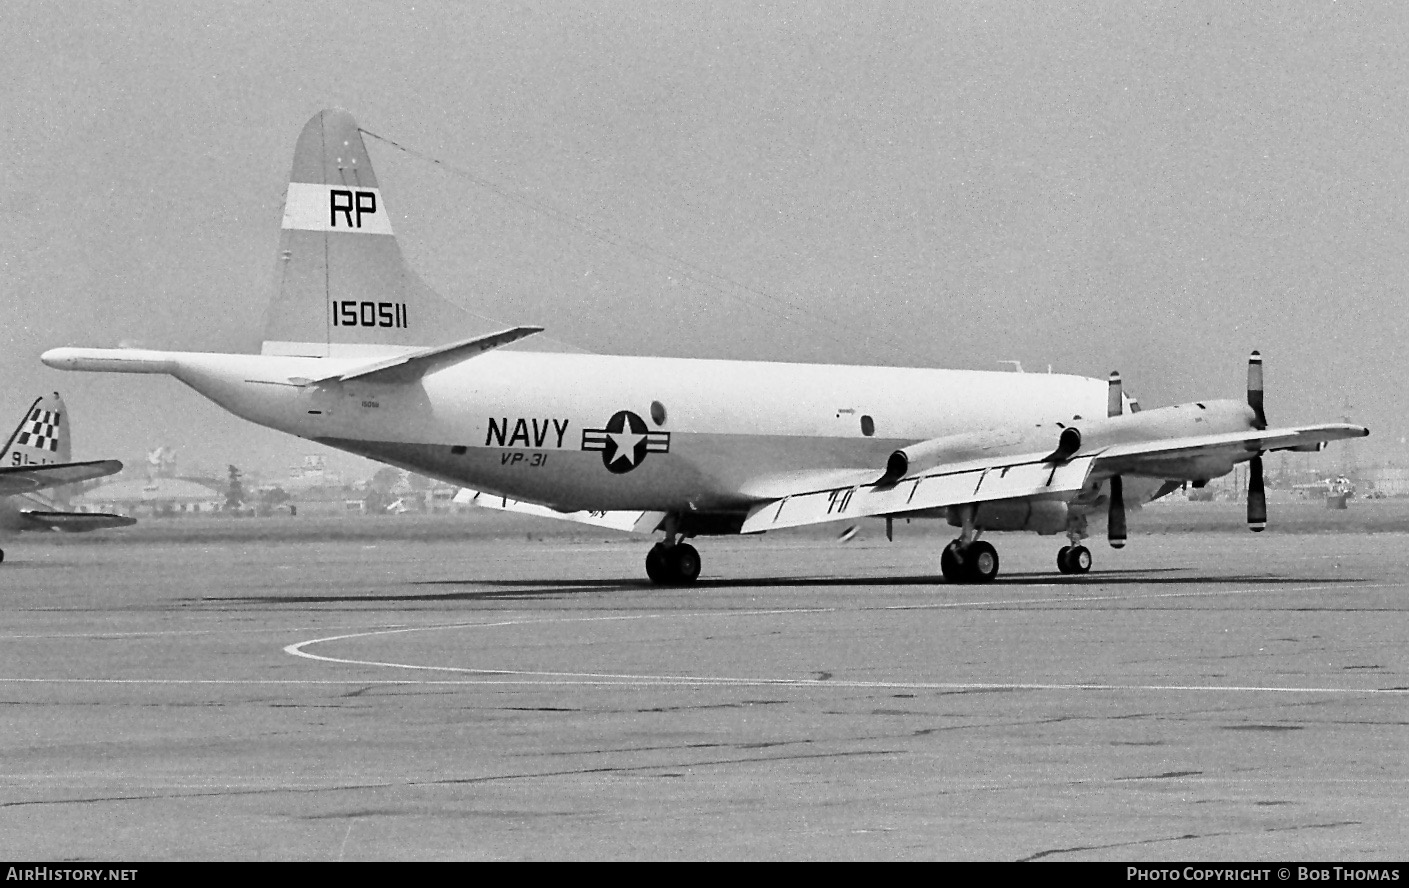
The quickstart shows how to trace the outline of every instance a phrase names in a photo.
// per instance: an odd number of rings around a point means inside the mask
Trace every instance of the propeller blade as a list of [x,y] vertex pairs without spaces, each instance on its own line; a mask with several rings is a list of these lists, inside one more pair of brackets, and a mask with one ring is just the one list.
[[1264,485],[1262,459],[1260,454],[1252,458],[1249,465],[1249,477],[1247,497],[1248,525],[1252,532],[1261,532],[1266,528],[1267,516],[1267,509]]
[[1107,414],[1109,418],[1121,415],[1123,411],[1122,380],[1118,371],[1112,371],[1109,376],[1108,393],[1108,405]]
[[1255,413],[1255,428],[1262,430],[1267,429],[1267,422],[1264,410],[1263,372],[1262,358],[1259,352],[1255,350],[1250,355],[1248,369],[1247,399],[1249,405]]
[[1123,484],[1121,476],[1115,475],[1110,478],[1110,494],[1108,520],[1108,540],[1111,547],[1119,549],[1125,545],[1127,536],[1126,513],[1123,495]]

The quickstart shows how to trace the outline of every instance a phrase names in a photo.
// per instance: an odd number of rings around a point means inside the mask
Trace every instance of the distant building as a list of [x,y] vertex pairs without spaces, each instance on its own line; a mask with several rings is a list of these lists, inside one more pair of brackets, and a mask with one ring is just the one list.
[[288,512],[301,517],[319,516],[324,517],[363,513],[363,493],[344,486],[309,486],[286,490],[290,498],[278,506],[279,511]]
[[281,488],[291,493],[298,490],[341,486],[342,481],[338,473],[327,470],[324,456],[317,454],[309,454],[304,456],[302,463],[289,469],[287,477],[278,484]]
[[1409,467],[1397,466],[1382,466],[1370,470],[1365,473],[1366,479],[1371,482],[1373,491],[1386,496],[1402,496],[1409,495]]
[[107,512],[136,517],[155,517],[212,514],[224,508],[224,493],[207,485],[179,478],[155,477],[148,479],[119,480],[96,487],[74,498],[71,505],[79,511]]

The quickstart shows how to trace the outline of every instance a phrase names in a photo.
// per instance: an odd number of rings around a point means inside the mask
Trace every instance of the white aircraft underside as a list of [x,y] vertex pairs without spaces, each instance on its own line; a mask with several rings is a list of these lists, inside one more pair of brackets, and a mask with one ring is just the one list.
[[700,534],[751,532],[864,517],[940,517],[962,529],[940,560],[945,577],[960,581],[990,581],[998,571],[997,553],[977,536],[990,529],[1066,533],[1071,542],[1057,559],[1063,572],[1085,573],[1091,556],[1081,544],[1089,515],[1108,515],[1112,545],[1124,543],[1126,511],[1185,482],[1201,483],[1252,462],[1249,519],[1255,530],[1264,522],[1260,455],[1274,449],[1317,449],[1326,441],[1369,433],[1346,423],[1269,430],[1262,412],[1261,357],[1250,362],[1247,401],[1205,401],[1135,413],[1118,382],[1064,375],[542,353],[512,350],[539,327],[468,331],[466,313],[432,293],[404,264],[357,125],[345,111],[326,111],[309,121],[298,143],[285,209],[277,286],[259,356],[61,347],[44,354],[45,363],[62,369],[171,374],[241,418],[469,488],[461,498],[479,505],[666,535],[647,558],[647,573],[657,582],[690,582],[699,574],[699,554],[682,540]]

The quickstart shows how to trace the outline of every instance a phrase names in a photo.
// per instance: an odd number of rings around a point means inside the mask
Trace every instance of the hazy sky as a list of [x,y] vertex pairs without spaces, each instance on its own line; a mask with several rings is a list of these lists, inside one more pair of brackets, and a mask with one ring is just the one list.
[[61,373],[40,365],[39,353],[60,344],[254,351],[270,287],[292,146],[307,119],[324,107],[347,107],[363,127],[442,161],[459,175],[370,138],[367,143],[408,259],[442,294],[507,323],[544,323],[552,336],[601,352],[1001,369],[998,360],[1101,377],[1118,368],[1146,406],[1242,394],[1248,350],[1264,352],[1272,422],[1337,420],[1347,413],[1373,429],[1363,455],[1407,462],[1405,291],[1409,252],[1409,3],[1260,3],[642,3],[82,3],[10,2],[1,4],[0,284],[6,319],[0,423],[43,391],[59,389],[76,417],[75,457],[137,459],[160,443],[178,449],[183,465],[286,464],[322,448],[239,421],[170,378]]

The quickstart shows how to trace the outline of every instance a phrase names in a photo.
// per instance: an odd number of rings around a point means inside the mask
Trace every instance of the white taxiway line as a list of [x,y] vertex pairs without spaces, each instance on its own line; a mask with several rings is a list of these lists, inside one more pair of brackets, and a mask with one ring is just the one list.
[[[411,632],[468,628],[480,629],[550,623],[603,622],[675,618],[694,618],[836,613],[845,609],[832,607],[748,611],[629,615],[602,617],[535,618],[484,623],[461,623],[380,630],[312,639],[286,646],[283,650],[290,655],[334,664],[485,676],[465,684],[546,684],[662,686],[747,686],[958,691],[1120,691],[1235,692],[1409,695],[1409,687],[1373,688],[1247,686],[1235,685],[1155,685],[1088,683],[862,681],[852,680],[701,676],[679,676],[522,670],[428,665],[332,657],[312,653],[305,649],[314,644]],[[875,607],[861,610],[898,610],[1066,602],[1125,600],[1133,598],[1143,600],[1221,595],[1236,595],[1275,591],[1291,593],[1346,588],[1336,583],[1279,589],[1252,588],[1131,595],[1124,594],[937,603],[927,605]],[[1370,584],[1350,587],[1356,589],[1375,588],[1396,584]]]

